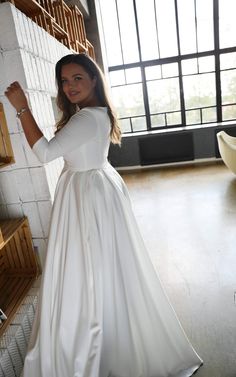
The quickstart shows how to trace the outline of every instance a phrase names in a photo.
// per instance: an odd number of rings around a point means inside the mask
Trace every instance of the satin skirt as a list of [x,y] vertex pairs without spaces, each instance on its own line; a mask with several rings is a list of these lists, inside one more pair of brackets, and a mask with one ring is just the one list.
[[166,295],[146,249],[134,216],[126,186],[118,173],[109,164],[102,169],[81,172],[74,170],[64,170],[59,178],[53,207],[46,258],[39,295],[39,301],[24,366],[23,377],[189,377],[198,369],[202,362],[190,343]]

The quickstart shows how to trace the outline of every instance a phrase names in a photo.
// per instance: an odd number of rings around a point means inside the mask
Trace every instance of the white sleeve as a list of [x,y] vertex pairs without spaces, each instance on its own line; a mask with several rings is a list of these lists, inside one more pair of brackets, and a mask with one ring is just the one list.
[[97,125],[96,120],[92,113],[91,109],[82,109],[77,113],[72,116],[64,127],[49,141],[43,136],[33,145],[32,149],[38,158],[42,163],[47,163],[61,156],[63,156],[74,149],[86,143],[97,136]]

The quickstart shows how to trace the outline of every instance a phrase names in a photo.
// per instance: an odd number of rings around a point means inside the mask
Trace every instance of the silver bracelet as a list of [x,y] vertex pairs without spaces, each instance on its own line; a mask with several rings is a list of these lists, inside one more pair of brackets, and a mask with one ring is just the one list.
[[25,108],[21,108],[16,114],[16,117],[19,118],[20,118],[20,117],[24,112],[29,111],[29,108],[23,107]]

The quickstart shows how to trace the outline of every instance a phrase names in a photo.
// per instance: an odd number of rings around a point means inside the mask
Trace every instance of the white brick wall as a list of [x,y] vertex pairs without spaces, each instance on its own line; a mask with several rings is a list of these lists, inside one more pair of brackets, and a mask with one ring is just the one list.
[[16,217],[24,215],[28,217],[35,247],[37,247],[42,263],[44,261],[53,197],[57,180],[62,168],[61,158],[43,167],[33,153],[26,140],[20,123],[15,116],[15,111],[4,95],[5,88],[14,80],[19,81],[25,90],[35,118],[47,138],[53,137],[55,120],[51,98],[56,96],[55,80],[54,73],[55,64],[63,55],[68,54],[69,50],[23,14],[10,3],[1,3],[0,9],[0,100],[3,104],[15,157],[15,164],[0,170],[0,218]]

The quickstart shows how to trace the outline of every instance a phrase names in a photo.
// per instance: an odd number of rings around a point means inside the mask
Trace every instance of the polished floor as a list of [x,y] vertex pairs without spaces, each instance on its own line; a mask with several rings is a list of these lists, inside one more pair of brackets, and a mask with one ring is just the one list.
[[219,161],[218,163],[203,165],[191,165],[155,169],[132,173],[121,173],[129,189],[134,211],[149,253],[167,293],[190,340],[199,354],[204,360],[204,365],[195,376],[202,377],[236,377],[236,177]]

